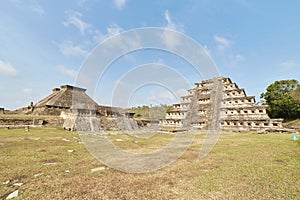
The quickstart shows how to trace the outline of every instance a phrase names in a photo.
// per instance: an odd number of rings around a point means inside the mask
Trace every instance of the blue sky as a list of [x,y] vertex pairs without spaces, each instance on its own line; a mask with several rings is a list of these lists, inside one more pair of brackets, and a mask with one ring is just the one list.
[[[241,87],[245,88],[247,95],[255,95],[258,102],[259,96],[271,82],[282,79],[295,79],[300,80],[300,2],[295,0],[287,1],[229,0],[225,1],[211,0],[162,1],[114,0],[110,1],[98,0],[51,1],[39,0],[9,0],[0,2],[0,107],[11,109],[27,106],[31,101],[35,102],[50,94],[52,88],[65,84],[76,84],[76,77],[89,52],[109,37],[131,29],[147,27],[158,27],[172,29],[183,33],[200,44],[213,60],[222,76],[229,77]],[[189,84],[192,88],[194,82],[199,82],[204,78],[194,73],[190,66],[181,59],[169,53],[155,50],[146,50],[131,53],[122,57],[113,63],[111,67],[99,83],[96,91],[87,91],[90,95],[94,97],[98,103],[107,105],[111,104],[111,92],[123,75],[129,70],[144,63],[154,62],[172,67],[187,79],[188,85],[179,85],[173,93],[159,86],[151,85],[140,88],[130,96],[128,107],[145,104],[174,103]]]

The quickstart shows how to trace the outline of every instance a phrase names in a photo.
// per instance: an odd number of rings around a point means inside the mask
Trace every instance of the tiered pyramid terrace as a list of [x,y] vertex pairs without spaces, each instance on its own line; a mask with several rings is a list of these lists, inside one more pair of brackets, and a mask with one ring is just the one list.
[[[247,96],[244,89],[238,87],[237,84],[232,82],[229,78],[219,77],[213,79],[205,80],[200,83],[195,83],[195,88],[188,90],[188,95],[181,97],[180,103],[173,105],[173,110],[168,112],[165,120],[163,124],[166,127],[190,128],[207,129],[210,127],[212,122],[217,120],[221,129],[245,131],[249,130],[270,129],[282,128],[282,119],[270,119],[266,111],[267,106],[256,105],[254,96]],[[220,97],[216,101],[216,91]],[[218,84],[220,88],[216,90],[216,84]],[[218,108],[217,112],[213,112],[215,108]]]

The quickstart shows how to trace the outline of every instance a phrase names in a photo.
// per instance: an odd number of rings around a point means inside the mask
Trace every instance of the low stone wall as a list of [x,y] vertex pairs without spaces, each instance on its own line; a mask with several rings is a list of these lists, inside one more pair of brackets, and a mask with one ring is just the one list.
[[13,125],[33,125],[33,120],[31,119],[26,119],[10,118],[0,118],[0,125],[6,126]]
[[52,117],[48,117],[50,118],[45,117],[31,116],[26,117],[22,117],[17,115],[15,116],[10,116],[8,117],[4,115],[2,116],[0,116],[0,128],[16,128],[29,126],[32,127],[46,126],[57,127],[62,127],[63,121],[64,120],[59,117],[56,118]]
[[[43,127],[43,126],[50,127],[63,127],[69,130],[70,128],[66,127],[66,123],[69,121],[64,121],[68,118],[67,116],[61,117],[47,116],[25,115],[0,115],[0,128],[10,128]],[[137,124],[133,119],[122,117],[113,118],[101,116],[102,117],[94,117],[94,121],[98,123],[93,124],[95,129],[108,130],[131,130],[139,128]],[[84,123],[81,123],[83,118],[87,120],[83,120],[90,122],[90,117],[80,117],[76,120],[78,121],[77,126],[79,126],[82,128],[76,128],[81,131],[84,130],[90,130],[83,127]],[[98,128],[95,127],[95,124],[97,124]],[[87,123],[88,126],[91,123]]]
[[298,121],[290,123],[284,123],[284,127],[290,128],[295,130],[296,131],[300,132],[300,120],[298,120]]

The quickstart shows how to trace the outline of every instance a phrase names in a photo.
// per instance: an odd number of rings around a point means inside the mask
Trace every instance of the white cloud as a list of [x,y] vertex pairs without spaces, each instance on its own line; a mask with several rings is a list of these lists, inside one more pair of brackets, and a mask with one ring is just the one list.
[[105,40],[105,39],[114,35],[116,35],[124,31],[123,30],[120,26],[114,23],[110,25],[106,30],[106,34],[103,33],[99,30],[95,30],[94,33],[93,38],[95,42],[99,43]]
[[231,40],[225,37],[220,36],[215,34],[213,38],[217,45],[217,52],[218,56],[222,59],[223,64],[228,67],[234,67],[240,62],[245,60],[245,57],[239,53],[234,52],[233,47],[234,41]]
[[177,101],[176,97],[169,91],[159,91],[155,90],[157,91],[152,91],[150,95],[148,96],[147,101],[151,104],[155,105],[164,104],[171,104]]
[[31,10],[36,13],[40,15],[41,16],[45,13],[44,9],[39,5],[37,4],[35,5],[30,6]]
[[184,32],[183,25],[179,24],[176,24],[172,21],[170,13],[167,9],[164,14],[165,19],[167,22],[166,28],[174,30],[181,32]]
[[2,61],[1,59],[0,61],[0,77],[1,75],[8,76],[15,76],[17,75],[17,71],[10,63]]
[[[105,59],[107,55],[108,56],[110,57],[114,55],[117,56],[121,55],[118,53],[122,52],[126,52],[132,49],[134,49],[140,46],[140,40],[138,37],[130,35],[131,36],[125,36],[127,37],[121,35],[118,37],[111,37],[118,34],[122,32],[123,30],[122,28],[115,24],[111,24],[106,30],[106,34],[98,30],[95,31],[93,37],[94,42],[98,43],[102,43],[105,40],[110,37],[110,42],[105,44],[107,46],[105,53],[101,55]],[[134,62],[136,61],[134,56],[129,54],[125,54],[124,57],[127,61]]]
[[234,57],[235,60],[238,61],[243,61],[244,60],[244,56],[243,56],[239,54],[235,54]]
[[104,35],[100,30],[95,30],[92,37],[93,37],[93,40],[98,43],[102,42],[106,37],[105,33]]
[[294,60],[287,60],[282,62],[281,61],[280,66],[287,68],[289,68],[300,67],[300,63],[299,63]]
[[117,9],[121,10],[122,8],[123,10],[124,5],[125,7],[126,1],[127,0],[114,0],[113,2]]
[[116,24],[114,23],[110,25],[107,29],[107,33],[109,36],[118,34],[124,30],[119,26]]
[[[169,30],[165,30],[161,36],[164,43],[166,47],[166,48],[174,50],[181,44],[181,41],[176,32],[173,32]],[[169,29],[180,32],[184,32],[183,27],[184,26],[176,24],[172,21],[170,13],[167,9],[164,14],[165,19],[167,22],[167,26],[166,24],[165,29]]]
[[25,88],[24,90],[23,88],[23,93],[25,93],[27,95],[31,95],[33,91],[31,88]]
[[66,41],[62,42],[62,43],[58,45],[60,50],[63,55],[70,56],[85,56],[87,53],[87,51],[82,48],[82,47],[78,45],[74,45],[72,41]]
[[81,7],[85,7],[85,2],[86,4],[87,0],[77,0],[77,4]]
[[232,43],[232,41],[229,41],[231,40],[224,38],[226,37],[220,37],[222,36],[215,35],[214,38],[214,40],[218,43],[219,47],[230,47]]
[[173,24],[171,19],[170,14],[168,10],[166,10],[165,13],[165,18],[168,24],[169,25]]
[[75,70],[66,68],[65,66],[61,65],[60,65],[56,67],[58,71],[65,75],[72,77],[72,78],[76,78],[77,74],[77,72]]
[[28,1],[16,0],[11,0],[11,3],[15,4],[13,5],[15,6],[24,8],[36,13],[40,15],[46,14],[45,13],[45,12],[43,8],[38,4]]
[[74,26],[79,30],[82,35],[84,35],[86,30],[91,28],[92,27],[91,24],[89,24],[81,20],[82,14],[79,12],[74,11],[70,10],[69,11],[65,11],[66,16],[67,14],[67,20],[62,24],[65,26],[73,25]]

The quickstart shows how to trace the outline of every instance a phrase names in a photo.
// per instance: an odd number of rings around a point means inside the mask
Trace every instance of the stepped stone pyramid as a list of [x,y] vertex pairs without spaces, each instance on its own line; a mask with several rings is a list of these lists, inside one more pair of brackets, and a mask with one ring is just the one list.
[[79,111],[88,113],[92,111],[93,111],[94,115],[96,113],[98,104],[91,98],[85,93],[86,89],[81,88],[69,85],[63,85],[59,88],[55,88],[52,90],[52,94],[41,100],[36,104],[32,107],[33,113],[33,114],[38,115],[60,115],[62,111],[78,110]]
[[173,109],[167,113],[163,125],[165,127],[173,127],[185,129],[195,128],[199,129],[210,130],[216,129],[241,131],[258,130],[277,130],[282,129],[282,123],[283,119],[270,119],[266,111],[267,106],[259,105],[255,105],[255,96],[247,96],[243,88],[239,88],[236,83],[233,83],[230,78],[220,77],[210,79],[208,80],[204,80],[200,83],[195,83],[195,88],[188,90],[188,95],[181,97],[181,101],[177,104],[173,104]]

